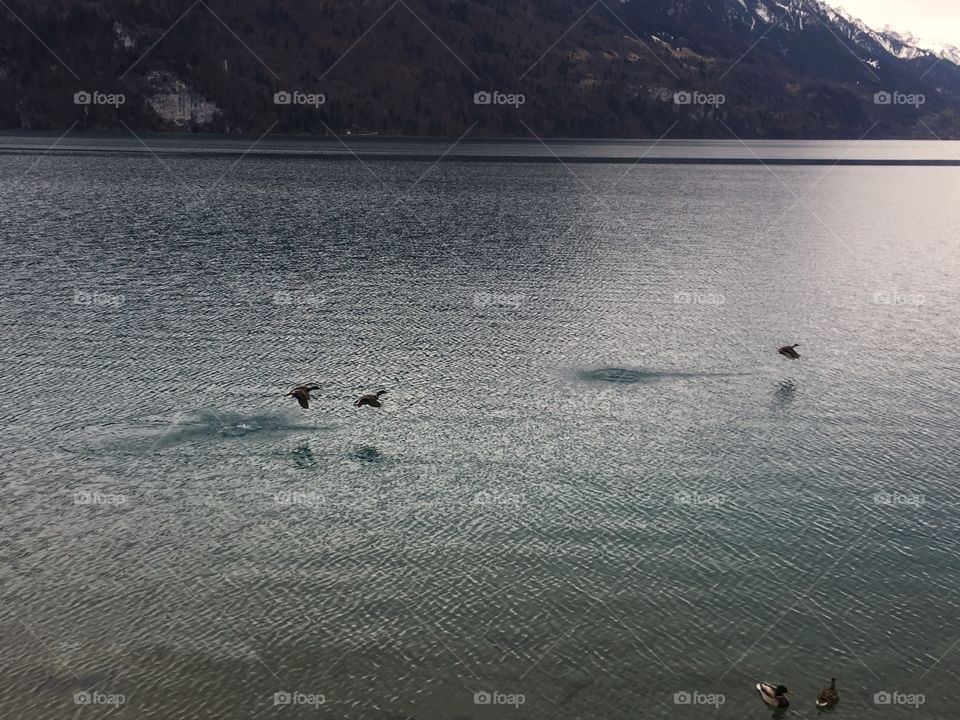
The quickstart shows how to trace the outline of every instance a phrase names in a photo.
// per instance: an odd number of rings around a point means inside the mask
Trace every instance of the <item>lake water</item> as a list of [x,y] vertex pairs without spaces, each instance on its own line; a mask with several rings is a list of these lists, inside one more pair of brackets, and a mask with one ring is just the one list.
[[[769,718],[751,686],[757,679],[784,683],[794,695],[787,717],[815,717],[815,693],[836,675],[842,697],[837,718],[954,718],[960,689],[960,522],[956,513],[960,390],[957,368],[960,211],[956,168],[563,164],[263,157],[112,153],[110,140],[89,152],[40,154],[36,139],[13,138],[0,158],[2,326],[0,588],[3,675],[0,714],[17,718],[154,717],[518,718]],[[794,144],[779,157],[842,157],[850,143]],[[283,394],[303,381],[322,386],[308,411]],[[381,410],[352,406],[360,393],[388,389]],[[909,157],[915,145],[874,145],[881,157]],[[480,151],[516,155],[517,143],[489,144]],[[795,342],[803,358],[790,362],[775,349]],[[696,143],[671,150],[696,157]],[[639,157],[650,145],[622,144]]]

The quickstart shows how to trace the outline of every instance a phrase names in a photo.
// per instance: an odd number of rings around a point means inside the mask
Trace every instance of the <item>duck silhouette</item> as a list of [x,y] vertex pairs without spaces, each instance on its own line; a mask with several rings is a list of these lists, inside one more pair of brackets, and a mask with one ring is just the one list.
[[382,407],[382,403],[379,399],[382,395],[386,394],[387,390],[381,390],[374,393],[366,394],[359,398],[354,404],[356,407],[369,406],[377,408]]
[[784,346],[778,349],[778,353],[788,358],[793,359],[800,359],[800,354],[795,350],[800,345],[798,344],[788,346]]
[[310,394],[311,391],[321,389],[316,385],[300,385],[293,388],[285,397],[293,397],[297,400],[301,407],[306,409],[309,408]]

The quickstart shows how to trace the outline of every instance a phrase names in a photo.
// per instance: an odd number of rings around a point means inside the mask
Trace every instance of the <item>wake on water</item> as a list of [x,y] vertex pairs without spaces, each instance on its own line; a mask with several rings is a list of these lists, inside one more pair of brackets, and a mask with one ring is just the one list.
[[577,371],[576,376],[581,380],[589,382],[624,384],[651,383],[663,380],[694,379],[716,377],[726,377],[751,375],[750,373],[697,372],[693,371],[664,371],[615,367],[599,367],[601,368],[587,369]]
[[307,425],[292,411],[284,412],[243,414],[232,412],[218,412],[211,409],[199,409],[183,415],[169,418],[160,430],[161,423],[155,420],[149,423],[150,432],[139,433],[144,442],[156,450],[180,444],[245,437],[255,435],[265,436],[290,434],[321,429],[318,425]]

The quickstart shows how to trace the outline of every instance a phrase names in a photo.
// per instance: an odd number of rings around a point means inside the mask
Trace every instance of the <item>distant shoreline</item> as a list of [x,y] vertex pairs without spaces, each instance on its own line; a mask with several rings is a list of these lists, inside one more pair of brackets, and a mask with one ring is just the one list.
[[495,155],[452,153],[445,154],[409,153],[294,151],[279,152],[271,150],[202,150],[153,148],[149,149],[92,148],[56,149],[20,147],[16,148],[0,148],[0,155],[79,157],[135,156],[191,159],[209,158],[280,159],[326,161],[362,160],[368,162],[422,162],[426,163],[453,162],[503,163],[520,164],[594,164],[643,165],[811,166],[894,167],[960,167],[960,159],[795,158],[723,157],[652,157],[525,155]]
[[47,155],[55,157],[146,157],[171,159],[227,158],[335,161],[450,163],[568,164],[649,165],[785,166],[918,167],[960,167],[960,143],[934,140],[740,140],[618,139],[456,138],[389,136],[233,135],[158,133],[71,132],[66,134],[43,131],[0,132],[0,155]]
[[221,142],[252,142],[262,137],[273,142],[301,143],[306,142],[322,143],[357,142],[376,144],[396,142],[430,144],[441,143],[465,145],[474,144],[534,144],[539,146],[541,142],[567,144],[608,145],[631,143],[650,145],[699,144],[703,145],[753,143],[775,145],[798,143],[852,143],[858,145],[886,143],[930,144],[935,143],[960,143],[960,138],[872,137],[760,137],[631,137],[511,136],[472,136],[360,134],[340,133],[336,135],[282,132],[264,134],[255,132],[231,133],[137,130],[85,130],[0,128],[0,145],[6,140],[38,138],[70,138],[100,140],[132,139],[136,137],[168,140],[188,143]]

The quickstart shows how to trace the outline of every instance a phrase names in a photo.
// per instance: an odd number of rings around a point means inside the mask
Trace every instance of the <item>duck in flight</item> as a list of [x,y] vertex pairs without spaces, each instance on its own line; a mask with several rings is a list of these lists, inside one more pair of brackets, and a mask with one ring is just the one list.
[[316,385],[300,385],[293,388],[286,396],[295,398],[303,409],[309,408],[309,402],[311,398],[310,393],[311,391],[321,389]]
[[817,698],[816,703],[816,708],[829,708],[835,706],[839,701],[839,695],[836,686],[836,678],[832,678],[831,683],[829,688],[825,688],[820,691]]
[[793,359],[800,359],[800,354],[795,350],[800,344],[793,344],[795,345],[785,346],[779,348],[778,353],[788,358]]
[[789,691],[784,685],[773,685],[769,683],[760,682],[756,684],[756,688],[765,703],[773,707],[785,708],[789,706],[789,701],[786,696]]
[[382,403],[378,398],[386,393],[386,390],[381,390],[374,393],[366,394],[359,398],[354,404],[357,408],[366,405],[373,407],[378,408],[382,407]]

